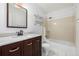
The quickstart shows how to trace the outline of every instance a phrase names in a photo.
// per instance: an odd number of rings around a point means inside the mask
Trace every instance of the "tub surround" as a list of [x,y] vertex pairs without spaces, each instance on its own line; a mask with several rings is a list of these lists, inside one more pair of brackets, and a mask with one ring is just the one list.
[[67,41],[71,43],[75,43],[75,38],[76,40],[75,36],[76,38],[75,34],[76,35],[75,29],[76,31],[75,26],[76,23],[74,13],[74,8],[72,7],[67,8],[61,9],[57,11],[53,11],[47,14],[47,17],[50,17],[51,15],[52,19],[46,19],[45,23],[46,31],[46,35],[47,37],[52,39],[53,42],[53,39],[63,41]]

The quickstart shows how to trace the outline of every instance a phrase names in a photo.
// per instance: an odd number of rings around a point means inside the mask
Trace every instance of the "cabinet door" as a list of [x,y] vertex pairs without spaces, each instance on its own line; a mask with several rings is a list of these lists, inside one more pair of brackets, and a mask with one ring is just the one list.
[[32,40],[30,39],[26,40],[24,42],[24,54],[23,52],[24,56],[32,56]]
[[0,48],[0,57],[1,55],[1,46]]
[[22,42],[18,42],[16,43],[11,44],[4,46],[2,46],[2,55],[5,56],[20,56],[22,53]]
[[41,36],[34,38],[33,43],[33,55],[36,56],[41,56]]

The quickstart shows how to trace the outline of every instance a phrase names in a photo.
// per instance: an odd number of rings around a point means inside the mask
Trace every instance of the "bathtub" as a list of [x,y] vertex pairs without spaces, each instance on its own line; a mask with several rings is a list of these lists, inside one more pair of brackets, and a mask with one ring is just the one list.
[[[76,48],[74,44],[73,46],[73,44],[68,42],[55,40],[51,41],[53,39],[46,39],[44,40],[43,41],[43,42],[48,43],[50,45],[48,49],[50,49],[49,54],[48,52],[48,56],[76,56]],[[43,44],[43,43],[42,42],[42,44]]]

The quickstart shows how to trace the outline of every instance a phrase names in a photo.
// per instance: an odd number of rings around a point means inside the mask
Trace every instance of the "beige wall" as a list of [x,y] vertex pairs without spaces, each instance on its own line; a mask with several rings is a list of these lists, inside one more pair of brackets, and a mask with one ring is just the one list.
[[46,31],[47,38],[51,38],[52,40],[56,39],[54,40],[62,40],[70,42],[75,42],[75,17],[73,16],[68,16],[70,17],[65,17],[61,19],[55,19],[51,21],[45,21],[45,25],[47,30]]

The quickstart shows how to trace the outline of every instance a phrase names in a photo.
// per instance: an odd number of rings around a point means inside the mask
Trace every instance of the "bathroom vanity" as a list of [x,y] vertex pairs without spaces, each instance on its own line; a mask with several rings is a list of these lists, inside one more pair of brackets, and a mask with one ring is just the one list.
[[[19,38],[17,38],[17,40],[15,40],[16,38],[15,36],[13,41],[12,40],[10,41],[10,38],[9,41],[7,43],[6,42],[4,42],[2,44],[0,44],[0,54],[1,56],[41,56],[41,36],[35,36],[33,37],[32,35],[31,37],[29,36],[28,38],[25,39],[25,36]],[[3,41],[5,41],[4,39]],[[18,39],[19,39],[19,40]],[[4,44],[5,43],[5,44]]]

